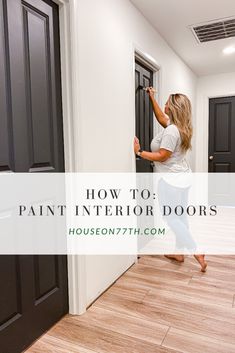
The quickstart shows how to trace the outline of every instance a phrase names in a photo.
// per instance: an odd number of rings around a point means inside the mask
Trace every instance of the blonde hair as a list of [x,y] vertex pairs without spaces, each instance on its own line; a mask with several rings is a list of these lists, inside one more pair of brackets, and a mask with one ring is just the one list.
[[179,130],[181,138],[181,147],[182,151],[186,152],[187,150],[192,148],[191,143],[192,136],[193,132],[192,123],[192,110],[191,103],[189,99],[186,95],[177,93],[175,94],[171,94],[168,100],[168,114],[172,123],[176,125]]

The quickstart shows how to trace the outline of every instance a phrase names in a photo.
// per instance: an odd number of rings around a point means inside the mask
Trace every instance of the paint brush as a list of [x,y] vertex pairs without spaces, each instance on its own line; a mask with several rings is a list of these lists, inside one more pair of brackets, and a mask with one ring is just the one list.
[[[137,92],[137,91],[141,89],[145,91],[147,91],[147,88],[149,87],[144,87],[143,85],[139,85],[136,90],[136,94]],[[156,92],[155,88],[154,90],[153,88],[153,92]]]

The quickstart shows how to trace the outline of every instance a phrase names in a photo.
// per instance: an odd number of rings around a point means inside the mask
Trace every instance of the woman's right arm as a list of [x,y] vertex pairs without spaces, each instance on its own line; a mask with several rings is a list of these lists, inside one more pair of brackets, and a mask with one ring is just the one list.
[[155,91],[152,87],[148,87],[146,91],[148,92],[153,109],[155,116],[158,122],[165,128],[168,126],[169,122],[169,118],[161,109],[159,105],[154,97],[154,93]]

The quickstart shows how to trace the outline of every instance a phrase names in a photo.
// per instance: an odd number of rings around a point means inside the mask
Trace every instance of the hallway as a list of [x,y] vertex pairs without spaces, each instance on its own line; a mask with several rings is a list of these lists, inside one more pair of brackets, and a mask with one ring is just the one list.
[[144,256],[139,259],[139,263],[134,265],[122,276],[102,295],[93,303],[85,314],[81,316],[68,315],[59,322],[44,336],[25,352],[30,353],[52,352],[65,353],[90,353],[94,352],[111,353],[159,353],[215,353],[235,353],[235,256],[207,256],[208,270],[206,274],[200,273],[198,265],[192,257],[186,257],[185,262],[180,264],[160,256]]

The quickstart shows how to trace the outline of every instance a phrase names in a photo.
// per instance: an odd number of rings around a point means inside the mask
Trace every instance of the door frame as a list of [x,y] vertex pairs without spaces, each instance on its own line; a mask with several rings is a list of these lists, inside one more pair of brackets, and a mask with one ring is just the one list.
[[[150,54],[141,48],[134,44],[133,53],[133,92],[135,92],[135,60],[137,60],[148,68],[153,71],[153,84],[155,88],[156,86],[157,91],[157,95],[156,97],[161,107],[162,103],[162,71],[161,66],[157,61],[154,56]],[[155,135],[159,132],[160,128],[160,126],[157,122],[153,113],[153,134]],[[134,116],[133,120],[134,130],[135,132],[135,95],[134,97],[133,103],[134,105]],[[135,165],[135,161],[134,162],[134,166],[136,166]],[[136,168],[134,167],[134,172]]]
[[[75,17],[78,10],[78,4],[76,0],[53,0],[59,7],[60,39],[61,71],[62,97],[63,121],[64,146],[65,166],[65,172],[79,172],[80,168],[79,157],[77,151],[81,150],[78,144],[80,133],[79,125],[80,107],[77,97],[80,91],[78,82],[78,43],[77,38],[78,28],[78,24]],[[67,255],[68,263],[68,286],[69,308],[69,313],[75,315],[80,315],[86,311],[86,264],[84,255]]]
[[[201,126],[201,120],[196,119],[196,135],[198,135],[199,131],[203,131],[204,132],[203,136],[204,136],[202,145],[201,143],[196,136],[196,140],[195,147],[196,151],[195,155],[196,159],[195,170],[198,171],[208,173],[208,163],[209,141],[209,100],[215,98],[221,98],[226,97],[235,96],[235,91],[231,92],[219,94],[204,95],[203,98],[203,126]],[[199,113],[197,112],[196,116]]]

